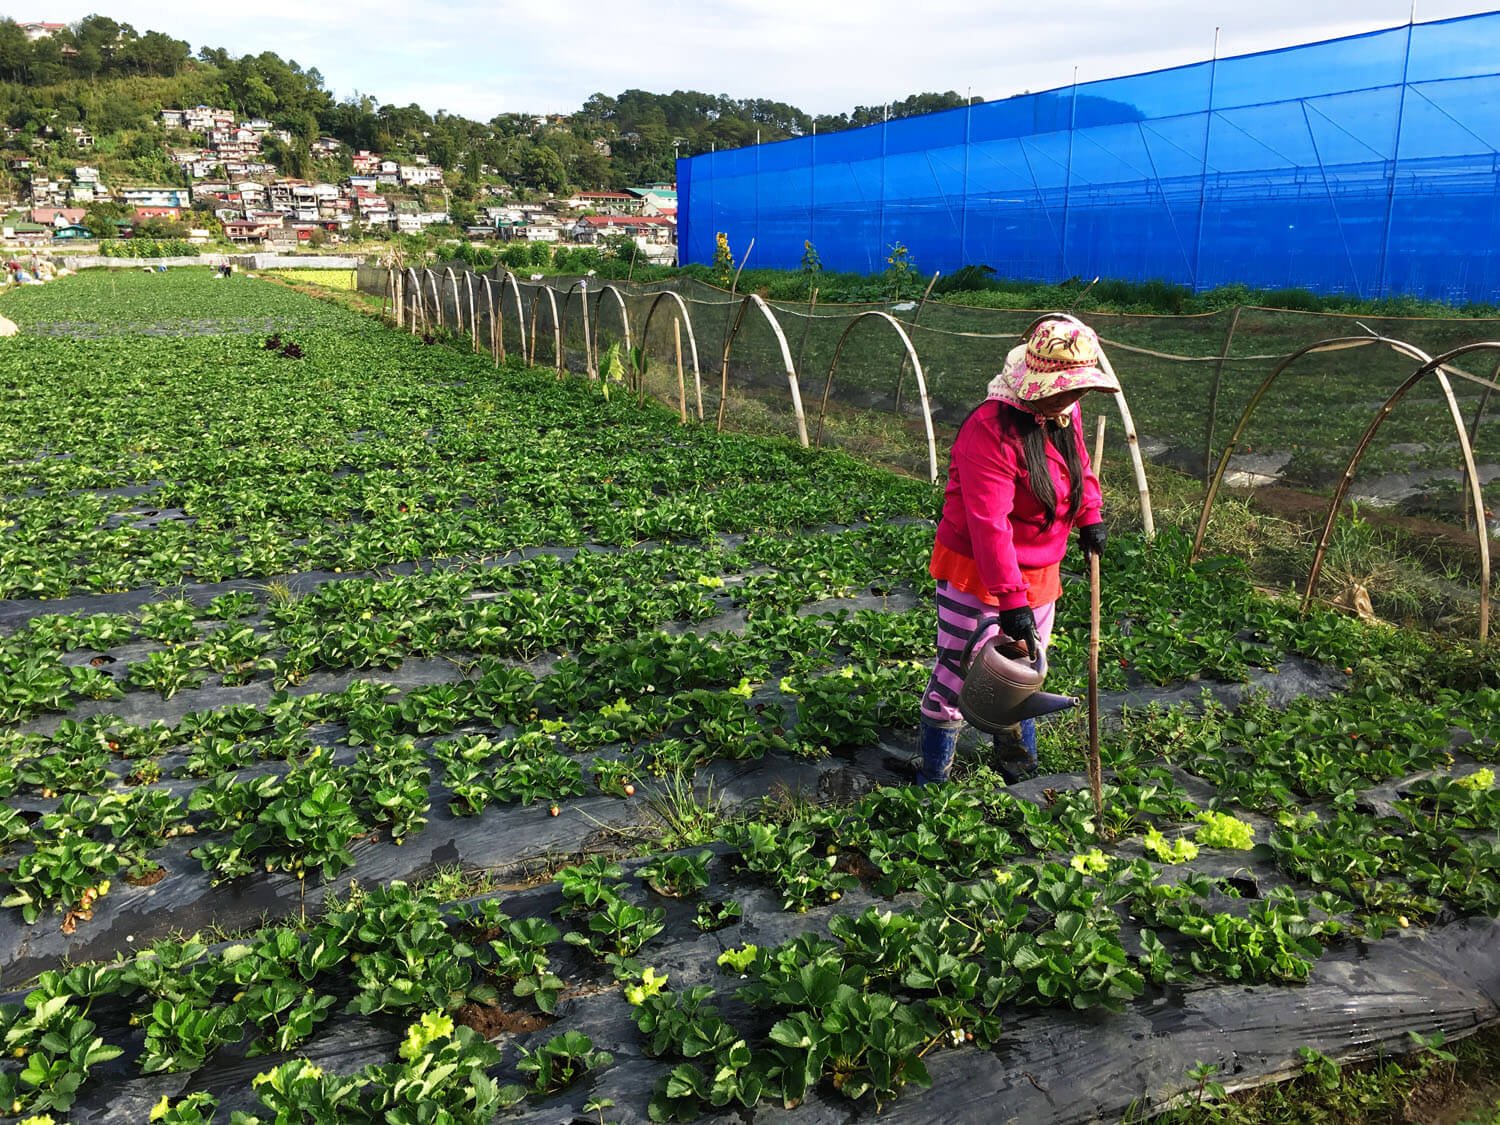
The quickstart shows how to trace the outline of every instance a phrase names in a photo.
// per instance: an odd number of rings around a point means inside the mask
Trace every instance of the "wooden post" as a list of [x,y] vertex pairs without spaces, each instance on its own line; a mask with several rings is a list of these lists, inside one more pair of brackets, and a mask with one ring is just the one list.
[[1096,830],[1102,840],[1104,835],[1102,779],[1102,764],[1099,741],[1099,665],[1101,602],[1100,560],[1098,554],[1090,553],[1088,557],[1090,589],[1090,630],[1088,660],[1088,774],[1094,801]]
[[685,377],[681,339],[681,319],[674,316],[674,346],[678,388],[679,394],[679,406],[680,424],[687,424],[687,411],[685,397]]

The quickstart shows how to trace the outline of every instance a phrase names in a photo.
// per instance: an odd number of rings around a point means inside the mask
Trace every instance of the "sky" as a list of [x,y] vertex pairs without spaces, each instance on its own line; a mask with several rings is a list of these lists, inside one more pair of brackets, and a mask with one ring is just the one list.
[[[196,0],[124,0],[106,5],[88,0],[26,0],[40,8],[10,11],[13,19],[72,22],[94,12],[186,40],[194,47],[221,46],[237,55],[268,50],[319,70],[336,97],[365,93],[381,102],[417,105],[482,120],[507,112],[572,112],[594,92],[689,89],[787,102],[813,114],[842,112],[923,92],[953,90],[992,99],[1068,85],[1100,79],[1205,60],[1213,55],[1216,27],[1221,57],[1405,24],[1412,12],[1412,0],[1073,0],[1065,5],[935,0],[658,0],[654,4],[499,0],[269,0],[226,8]],[[1497,4],[1415,0],[1418,22],[1494,10]]]

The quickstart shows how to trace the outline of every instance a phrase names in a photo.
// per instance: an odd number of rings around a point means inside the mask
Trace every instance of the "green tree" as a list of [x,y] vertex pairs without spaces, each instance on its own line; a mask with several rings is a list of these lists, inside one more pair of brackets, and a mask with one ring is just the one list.
[[526,186],[556,194],[563,194],[568,188],[566,171],[557,153],[550,147],[534,145],[523,154],[520,161],[519,178]]

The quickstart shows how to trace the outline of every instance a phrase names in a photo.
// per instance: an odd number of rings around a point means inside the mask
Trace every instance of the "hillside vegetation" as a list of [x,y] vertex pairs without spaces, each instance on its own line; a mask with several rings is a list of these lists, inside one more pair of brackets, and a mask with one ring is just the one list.
[[[260,116],[293,133],[293,143],[272,158],[289,175],[331,174],[350,169],[315,165],[308,146],[320,136],[331,136],[353,148],[388,153],[420,153],[456,173],[455,189],[476,186],[485,168],[513,187],[555,192],[570,188],[613,188],[674,179],[675,156],[723,148],[863,125],[881,119],[887,107],[856,107],[852,112],[814,117],[789,104],[768,99],[738,99],[698,91],[597,93],[574,114],[539,117],[513,106],[483,122],[414,105],[399,106],[365,95],[339,100],[329,91],[319,70],[266,52],[235,57],[225,48],[202,47],[195,55],[187,42],[96,15],[32,43],[14,20],[0,21],[0,117],[9,128],[11,152],[64,168],[80,154],[68,143],[67,128],[82,127],[96,139],[91,159],[108,173],[145,182],[176,181],[166,145],[191,141],[187,134],[167,135],[157,124],[160,109],[204,104],[227,107],[248,118]],[[892,117],[962,106],[963,96],[951,92],[914,94],[888,107]]]

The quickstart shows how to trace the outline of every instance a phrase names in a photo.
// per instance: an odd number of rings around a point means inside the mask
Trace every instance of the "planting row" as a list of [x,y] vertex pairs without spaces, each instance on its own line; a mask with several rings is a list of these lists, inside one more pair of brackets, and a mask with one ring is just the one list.
[[[817,1091],[878,1104],[926,1082],[931,1051],[966,1046],[1003,1053],[1002,1027],[1030,1007],[1119,1011],[1142,998],[1214,981],[1303,983],[1327,945],[1348,931],[1376,936],[1384,924],[1326,888],[1307,896],[1279,883],[1251,854],[1257,829],[1230,814],[1198,806],[1170,771],[1123,764],[1107,789],[1113,854],[1104,852],[1085,792],[1044,793],[1036,803],[982,788],[881,789],[847,809],[726,826],[724,847],[666,854],[626,870],[604,857],[561,871],[551,889],[448,906],[399,884],[358,894],[307,927],[275,927],[211,950],[198,941],[164,942],[123,961],[44,974],[20,1004],[0,1009],[10,1059],[0,1069],[0,1094],[17,1113],[69,1108],[90,1081],[137,1083],[131,1076],[198,1072],[190,1083],[144,1083],[140,1089],[171,1091],[168,1120],[206,1120],[214,1098],[181,1092],[213,1077],[216,1059],[268,1056],[266,1075],[254,1082],[262,1119],[428,1119],[440,1109],[457,1121],[480,1121],[527,1098],[538,1103],[584,1080],[594,1084],[613,1061],[580,1029],[544,1030],[551,1019],[604,1008],[635,1023],[639,1040],[609,1044],[660,1062],[648,1112],[653,1120],[691,1120],[712,1109],[774,1100],[793,1107]],[[746,880],[766,884],[789,911],[819,910],[820,930],[770,944],[733,943],[749,933]],[[286,1057],[342,1026],[397,1057],[347,1073]],[[719,976],[670,952],[684,929],[719,933]],[[1482,832],[1496,833],[1494,795],[1473,772],[1450,784],[1484,799]],[[527,1032],[520,1051],[485,1045],[485,1034]],[[231,1092],[237,1109],[251,1110],[244,1090]],[[854,912],[819,907],[848,898]]]
[[[72,599],[70,613],[33,612],[0,643],[0,720],[22,720],[69,709],[82,699],[110,700],[130,691],[154,691],[165,699],[215,678],[226,687],[261,682],[278,689],[303,683],[314,672],[399,668],[410,658],[443,656],[467,663],[487,656],[526,661],[600,642],[629,639],[670,624],[694,625],[738,610],[764,638],[779,629],[783,656],[820,658],[832,639],[785,616],[829,597],[925,597],[931,525],[911,523],[840,531],[750,536],[737,545],[535,556],[501,566],[448,568],[404,576],[328,580],[301,595],[284,582],[196,597],[181,593],[144,602],[129,613],[89,611],[87,599]],[[1142,683],[1165,685],[1203,677],[1241,681],[1255,668],[1273,667],[1287,652],[1348,666],[1369,654],[1368,640],[1328,614],[1298,620],[1284,607],[1256,596],[1243,565],[1220,557],[1188,566],[1184,538],[1168,531],[1153,541],[1117,536],[1105,572],[1105,595],[1111,611],[1102,637],[1103,683],[1107,689]],[[1086,655],[1079,622],[1087,618],[1083,585],[1066,584],[1051,661],[1060,682],[1078,684]]]

